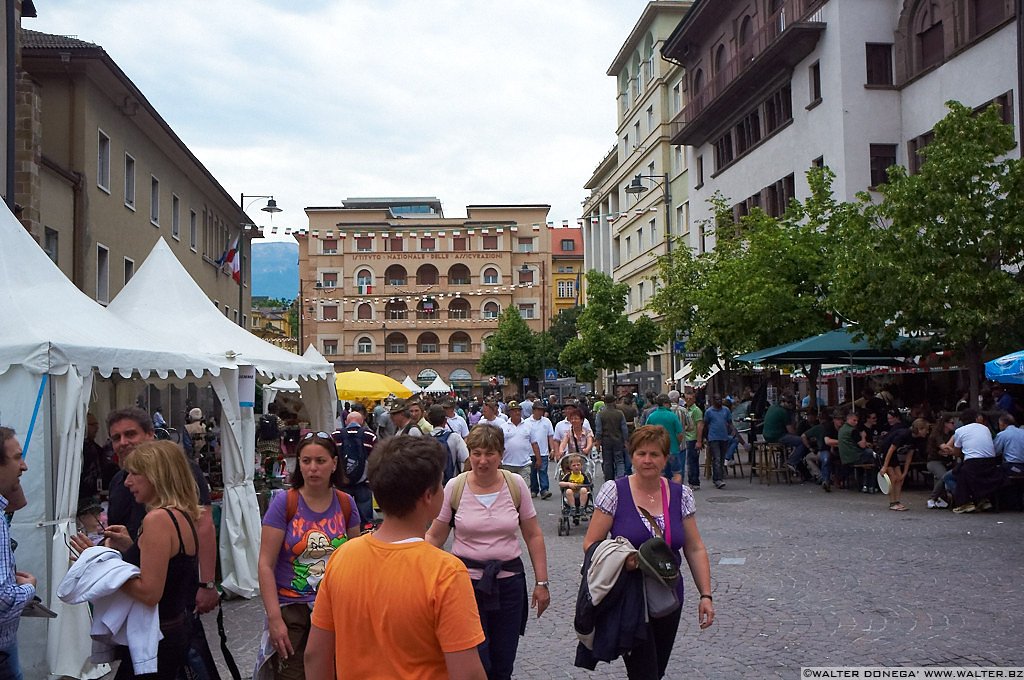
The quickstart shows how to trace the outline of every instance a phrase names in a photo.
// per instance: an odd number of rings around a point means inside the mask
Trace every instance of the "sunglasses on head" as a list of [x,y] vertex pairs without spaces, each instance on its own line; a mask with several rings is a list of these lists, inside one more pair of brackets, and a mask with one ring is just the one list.
[[318,432],[310,432],[306,434],[303,438],[303,440],[308,440],[316,437],[333,441],[333,439],[330,434],[320,431]]

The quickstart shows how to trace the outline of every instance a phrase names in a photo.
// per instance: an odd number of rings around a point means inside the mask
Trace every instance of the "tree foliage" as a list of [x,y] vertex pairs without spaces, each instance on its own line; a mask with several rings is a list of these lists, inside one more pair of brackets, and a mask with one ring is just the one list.
[[816,169],[808,174],[812,195],[804,203],[792,202],[782,217],[773,218],[757,207],[735,224],[726,199],[719,194],[712,199],[716,217],[704,228],[715,236],[716,248],[698,256],[686,248],[678,248],[659,259],[659,289],[652,299],[651,308],[664,316],[668,326],[662,334],[674,336],[676,329],[690,335],[686,350],[700,354],[695,364],[700,373],[719,361],[720,356],[729,357],[759,348],[777,345],[829,330],[833,325],[827,292],[830,250],[822,227],[835,207],[831,197],[831,172]]
[[1024,261],[1024,173],[1019,159],[1005,158],[1015,145],[1013,127],[1002,122],[996,105],[978,115],[957,102],[948,102],[949,114],[934,127],[934,141],[919,152],[923,159],[919,174],[911,175],[899,165],[889,169],[888,183],[879,188],[881,201],[864,192],[856,202],[839,207],[828,232],[836,247],[832,285],[834,302],[872,340],[889,341],[905,331],[932,334],[937,345],[959,351],[969,367],[972,395],[976,397],[983,353],[1019,348],[1024,321],[1024,281],[1020,272]]
[[584,308],[580,305],[560,310],[558,314],[551,318],[549,328],[538,336],[538,353],[540,354],[542,367],[556,367],[561,377],[565,377],[577,375],[571,367],[562,364],[559,356],[562,349],[573,339],[577,337],[577,321]]
[[626,284],[613,282],[612,277],[592,269],[587,275],[587,303],[577,320],[578,337],[571,339],[565,346],[560,355],[560,362],[577,373],[577,378],[582,379],[588,368],[614,371],[623,370],[627,365],[645,363],[649,353],[658,347],[659,329],[649,317],[642,316],[632,323],[625,312],[628,289]]
[[484,374],[503,375],[518,385],[524,377],[536,377],[540,371],[542,358],[539,349],[538,337],[528,326],[522,318],[517,308],[510,306],[501,314],[497,330],[488,341],[486,350],[478,363],[478,370]]

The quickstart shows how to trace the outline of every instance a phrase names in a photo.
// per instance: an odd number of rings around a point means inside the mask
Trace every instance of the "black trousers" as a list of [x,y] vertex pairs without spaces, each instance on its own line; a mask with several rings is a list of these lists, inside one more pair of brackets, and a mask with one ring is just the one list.
[[623,656],[629,680],[659,680],[664,677],[677,633],[681,615],[681,605],[676,611],[664,617],[651,619],[649,623],[650,633],[645,643],[635,648]]

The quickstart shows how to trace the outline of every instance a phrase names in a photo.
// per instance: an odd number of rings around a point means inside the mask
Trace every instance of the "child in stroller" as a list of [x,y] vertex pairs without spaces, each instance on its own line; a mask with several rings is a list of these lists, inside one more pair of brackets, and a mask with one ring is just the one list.
[[562,490],[562,513],[559,523],[559,535],[569,535],[571,526],[580,524],[581,517],[585,521],[589,519],[593,511],[593,471],[585,468],[593,466],[593,462],[578,454],[572,454],[562,458],[560,462],[561,472],[559,486]]

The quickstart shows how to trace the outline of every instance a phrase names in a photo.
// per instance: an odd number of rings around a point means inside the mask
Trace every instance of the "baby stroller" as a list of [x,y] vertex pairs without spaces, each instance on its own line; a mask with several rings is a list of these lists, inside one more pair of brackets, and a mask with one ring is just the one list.
[[585,522],[589,520],[593,513],[594,508],[593,493],[593,481],[596,470],[596,465],[592,459],[579,454],[571,454],[563,457],[560,461],[560,472],[558,477],[559,481],[570,471],[570,467],[575,459],[581,462],[581,470],[587,481],[581,488],[587,490],[587,503],[581,505],[577,511],[575,504],[571,506],[567,500],[566,489],[560,488],[561,496],[561,514],[559,518],[558,536],[567,536],[571,534],[571,529],[574,525],[578,526],[581,520]]

